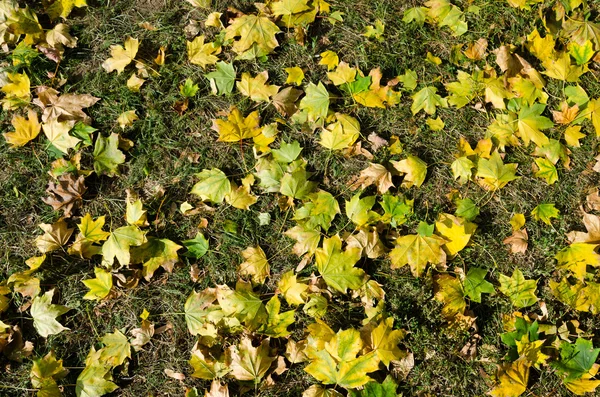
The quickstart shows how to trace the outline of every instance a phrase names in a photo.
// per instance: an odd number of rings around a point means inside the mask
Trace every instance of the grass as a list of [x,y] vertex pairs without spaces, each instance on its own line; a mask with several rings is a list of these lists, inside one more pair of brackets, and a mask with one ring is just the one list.
[[[280,210],[273,195],[263,194],[249,212],[226,207],[187,218],[176,210],[183,201],[196,201],[189,193],[196,173],[205,168],[219,168],[229,176],[242,176],[255,165],[250,148],[219,143],[209,126],[218,113],[236,104],[244,113],[259,108],[265,124],[277,116],[271,107],[258,106],[236,93],[228,97],[214,97],[201,69],[186,63],[186,27],[191,20],[203,21],[207,14],[177,0],[89,0],[89,7],[75,11],[68,21],[79,40],[78,48],[68,51],[58,70],[67,80],[63,93],[88,93],[103,99],[88,111],[95,127],[105,134],[121,131],[115,121],[122,111],[136,110],[141,119],[122,134],[135,143],[120,177],[90,176],[81,214],[106,215],[112,227],[124,225],[125,189],[140,193],[152,221],[152,234],[177,241],[195,237],[201,217],[207,217],[211,251],[198,262],[204,277],[194,284],[189,277],[190,258],[183,258],[170,275],[162,273],[133,289],[119,288],[118,297],[101,303],[81,300],[87,290],[81,281],[93,277],[94,260],[78,260],[64,253],[53,254],[42,272],[42,289],[56,288],[59,302],[73,308],[62,320],[72,330],[43,340],[19,312],[10,312],[24,332],[24,339],[34,341],[36,357],[53,350],[72,371],[64,382],[66,396],[75,395],[73,386],[90,348],[97,345],[103,333],[139,326],[139,314],[146,308],[157,326],[168,325],[168,330],[155,337],[115,378],[120,388],[114,396],[183,396],[184,384],[165,375],[164,368],[190,375],[189,352],[196,341],[188,333],[181,311],[191,290],[235,282],[241,249],[259,244],[271,260],[274,278],[297,265],[298,259],[289,252],[293,242],[281,233],[294,225],[290,214]],[[555,300],[546,286],[554,271],[553,255],[567,244],[565,233],[582,229],[580,206],[591,189],[598,186],[598,174],[590,170],[597,148],[591,135],[572,153],[571,169],[559,168],[560,183],[549,186],[533,176],[530,148],[513,148],[505,160],[518,163],[520,179],[493,195],[472,184],[461,186],[454,182],[449,168],[460,136],[473,144],[485,136],[489,115],[468,107],[438,111],[447,126],[435,134],[426,127],[424,114],[411,115],[409,98],[405,94],[400,105],[389,109],[369,109],[337,100],[334,106],[341,111],[353,112],[360,122],[364,138],[373,131],[384,138],[399,135],[406,153],[417,155],[429,165],[426,184],[406,193],[415,200],[415,215],[399,232],[413,232],[420,219],[432,223],[438,213],[455,211],[447,195],[453,188],[482,205],[478,233],[451,264],[462,268],[476,266],[488,269],[491,281],[520,267],[527,278],[538,278],[538,295],[547,305],[550,321],[577,319],[590,334],[600,327],[600,320],[588,313],[577,313]],[[456,1],[463,10],[472,4],[480,7],[479,15],[468,14],[469,32],[458,39],[446,29],[403,24],[400,17],[406,8],[421,5],[419,1],[371,0],[332,0],[333,9],[343,12],[344,22],[333,26],[320,19],[310,28],[305,47],[288,40],[266,61],[237,62],[238,73],[268,71],[273,84],[284,85],[284,67],[299,66],[308,69],[305,82],[325,79],[325,68],[317,66],[319,54],[329,48],[339,53],[341,59],[366,71],[379,66],[386,80],[413,68],[422,82],[440,87],[454,79],[459,68],[448,61],[437,67],[423,62],[428,51],[446,61],[455,45],[487,37],[491,50],[504,43],[519,43],[534,26],[535,16],[508,7],[503,1]],[[406,396],[481,396],[491,388],[495,366],[507,351],[500,339],[502,316],[515,310],[501,294],[485,297],[482,304],[472,304],[478,329],[472,332],[454,332],[446,328],[440,314],[441,305],[433,299],[431,277],[413,278],[407,268],[391,271],[387,259],[361,263],[387,291],[387,309],[399,326],[409,331],[404,346],[415,355],[415,366],[398,390]],[[52,159],[39,139],[23,150],[11,150],[0,140],[0,223],[0,280],[25,268],[24,260],[37,254],[32,239],[39,234],[38,224],[54,222],[60,215],[42,202]],[[339,200],[349,199],[348,181],[369,163],[362,158],[346,158],[323,150],[314,134],[288,125],[281,130],[281,140],[298,140],[316,181]],[[167,60],[159,75],[149,78],[139,94],[130,92],[125,84],[131,73],[106,74],[100,65],[107,58],[110,45],[121,43],[128,35],[141,39],[140,57],[151,60],[160,45],[168,46]],[[527,225],[531,245],[525,254],[512,255],[501,241],[510,234],[509,218],[514,211],[529,214],[537,203],[554,202],[563,215],[550,226],[530,220]],[[32,395],[29,382],[30,360],[19,363],[2,361],[4,370],[0,376],[0,396]],[[297,365],[276,379],[273,387],[254,391],[256,396],[299,396],[314,380]],[[359,326],[364,314],[355,301],[334,300],[325,319],[333,328]],[[558,377],[548,368],[532,373],[528,395],[568,396]],[[178,115],[172,105],[181,98],[178,87],[188,77],[201,87],[186,113]],[[34,85],[43,84],[54,63],[38,58],[28,71]],[[385,23],[385,41],[378,42],[359,35],[378,18]],[[481,336],[475,361],[465,360],[459,352],[475,333]],[[212,9],[222,11],[229,7],[251,12],[253,2],[216,0]],[[592,98],[600,96],[597,69],[580,82]],[[347,224],[346,216],[338,216],[330,232],[342,232]],[[259,226],[257,214],[268,211],[273,220],[270,226]],[[296,333],[312,320],[299,311]],[[184,386],[205,388],[207,383],[187,377]],[[93,159],[88,151],[81,161],[89,169]],[[10,115],[1,113],[0,123],[8,129]],[[151,32],[139,26],[146,21],[158,28]],[[550,94],[559,94],[561,86],[549,86]],[[549,107],[558,109],[558,100],[551,96]],[[390,159],[384,154],[376,154],[376,163]],[[213,39],[214,30],[206,29],[207,40]],[[558,139],[558,129],[548,134]]]

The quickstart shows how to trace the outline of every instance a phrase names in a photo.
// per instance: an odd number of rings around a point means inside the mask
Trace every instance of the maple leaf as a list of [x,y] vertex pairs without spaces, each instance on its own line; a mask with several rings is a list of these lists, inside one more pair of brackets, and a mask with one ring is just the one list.
[[230,25],[225,30],[225,40],[231,40],[240,37],[232,43],[232,50],[238,54],[238,59],[252,59],[270,54],[279,45],[275,36],[281,30],[268,18],[263,16],[251,15],[243,15],[234,19]]
[[322,146],[331,150],[340,150],[345,149],[353,145],[360,135],[360,126],[357,120],[353,117],[337,113],[336,117],[339,121],[326,127],[321,134],[320,140],[319,142]]
[[102,67],[109,73],[116,70],[118,75],[119,74],[124,71],[125,67],[131,63],[135,58],[137,54],[139,46],[139,40],[130,37],[124,41],[124,47],[120,45],[113,45],[110,47],[111,57],[103,62]]
[[337,54],[334,52],[329,50],[320,54],[321,58],[320,62],[319,60],[319,65],[322,65],[327,66],[328,71],[330,71],[334,69],[338,66],[339,62],[339,58]]
[[393,228],[406,222],[407,216],[413,212],[413,204],[414,200],[408,200],[400,196],[394,196],[390,194],[384,194],[380,203],[380,204],[384,211],[384,213],[380,219],[380,222],[389,223]]
[[394,320],[391,316],[381,320],[377,325],[372,323],[360,330],[362,338],[366,345],[367,351],[374,351],[383,364],[388,368],[391,361],[401,359],[406,353],[399,349],[398,345],[403,338],[407,335],[404,330],[393,329]]
[[135,110],[130,110],[124,112],[120,114],[116,121],[123,131],[127,127],[132,125],[134,121],[138,120],[139,118],[137,115]]
[[233,316],[246,325],[250,330],[254,330],[258,328],[263,324],[267,317],[265,306],[257,294],[252,291],[251,285],[243,282],[238,282],[236,286],[236,290],[232,290],[225,286],[220,286],[217,290],[217,298],[222,309],[226,316]]
[[182,241],[182,244],[186,247],[188,251],[186,255],[193,257],[196,259],[203,257],[208,251],[209,247],[209,243],[202,233],[198,232],[194,239],[186,240]]
[[367,374],[378,369],[380,360],[374,351],[367,354],[356,357],[363,345],[359,331],[352,329],[340,330],[335,337],[325,344],[325,349],[316,351],[310,355],[310,364],[303,369],[324,384],[334,384],[349,389],[356,388],[368,383],[371,379]]
[[43,202],[53,207],[55,211],[62,209],[66,218],[70,217],[73,207],[81,205],[83,195],[87,189],[84,183],[85,179],[84,176],[77,177],[72,174],[64,174],[58,177],[58,183],[50,181],[46,192],[50,195],[47,197],[42,199]]
[[270,356],[270,352],[269,339],[264,339],[258,347],[253,347],[250,338],[244,337],[237,346],[231,346],[228,351],[231,359],[231,374],[235,379],[243,381],[254,381],[255,384],[259,383],[270,367],[272,362],[277,358]]
[[269,102],[270,98],[276,94],[280,87],[275,85],[267,85],[268,75],[268,71],[264,71],[253,77],[248,73],[243,73],[240,81],[236,83],[237,89],[244,95],[249,97],[256,102],[264,101],[265,102]]
[[527,251],[528,245],[528,235],[526,229],[519,230],[514,230],[512,235],[503,240],[503,244],[510,244],[510,249],[512,253],[523,253]]
[[563,379],[563,382],[568,389],[577,395],[583,395],[586,393],[593,393],[600,384],[600,380],[591,380],[597,373],[600,368],[600,364],[593,364],[591,369],[586,373],[582,375],[580,379],[572,380],[568,381]]
[[363,189],[371,185],[376,185],[379,193],[383,194],[387,192],[389,188],[394,186],[392,179],[392,174],[388,171],[386,167],[380,164],[370,163],[366,169],[362,170],[357,180],[353,183],[352,188],[359,187]]
[[423,272],[428,262],[435,265],[445,263],[446,259],[446,255],[442,247],[447,241],[441,237],[433,235],[433,227],[430,228],[422,222],[419,227],[418,234],[407,235],[399,237],[395,243],[395,247],[389,254],[391,261],[392,269],[396,269],[408,264],[414,277],[419,277]]
[[375,196],[371,196],[360,198],[361,193],[358,193],[353,196],[351,200],[345,202],[345,209],[346,215],[358,228],[368,224],[376,222],[380,215],[372,211],[370,211],[375,203],[376,198]]
[[60,248],[67,243],[74,229],[68,228],[66,222],[62,218],[52,224],[40,224],[39,227],[44,231],[43,235],[36,238],[35,243],[38,249],[43,253],[54,251]]
[[59,17],[66,19],[74,8],[78,6],[78,8],[87,6],[87,0],[55,0],[46,10],[47,13],[53,21]]
[[500,274],[499,278],[500,284],[500,291],[509,297],[514,306],[520,308],[527,307],[532,305],[539,300],[535,295],[535,291],[537,287],[537,280],[526,280],[519,269],[515,269],[511,277]]
[[217,95],[230,94],[233,90],[234,85],[236,77],[236,72],[234,67],[232,63],[228,63],[220,61],[216,63],[216,70],[213,72],[207,74],[204,76],[210,80],[211,89],[213,94]]
[[534,160],[538,168],[539,169],[535,172],[535,176],[540,178],[545,179],[548,184],[551,185],[558,181],[558,173],[556,168],[552,162],[545,158],[538,158]]
[[30,80],[26,73],[18,74],[20,73],[7,73],[6,78],[11,82],[5,82],[0,90],[6,94],[6,96],[2,101],[4,110],[9,110],[17,108],[22,105],[30,102]]
[[495,290],[492,284],[485,280],[485,275],[487,274],[487,270],[479,268],[471,267],[468,272],[463,282],[464,294],[469,297],[472,301],[476,302],[481,303],[481,293],[488,293],[493,294]]
[[477,228],[477,225],[455,216],[448,214],[440,214],[435,224],[436,230],[439,235],[448,241],[444,246],[444,248],[451,257],[455,256],[458,252],[465,248]]
[[139,92],[141,87],[146,81],[146,80],[139,78],[135,73],[131,75],[131,77],[127,80],[126,84],[129,90],[133,92]]
[[465,294],[462,284],[458,278],[445,274],[443,274],[436,277],[435,282],[436,290],[435,299],[443,303],[444,305],[442,309],[442,316],[449,321],[453,321],[455,317],[464,313],[466,307],[466,303],[464,298]]
[[547,225],[551,225],[551,218],[559,218],[560,213],[558,209],[556,208],[554,204],[546,203],[537,205],[532,211],[531,214],[534,219],[539,220],[547,224]]
[[304,78],[304,74],[303,70],[299,67],[295,66],[297,67],[289,67],[284,69],[288,75],[285,83],[288,84],[293,84],[298,86],[301,85]]
[[265,306],[268,315],[266,320],[257,331],[258,332],[271,337],[284,337],[289,335],[291,333],[287,329],[295,320],[295,311],[292,310],[281,313],[280,312],[281,303],[276,295],[269,300]]
[[75,148],[75,147],[81,140],[68,134],[73,126],[73,121],[59,122],[55,120],[52,120],[47,123],[43,123],[42,128],[44,133],[52,145],[58,150],[67,155],[69,149]]
[[91,118],[82,110],[89,107],[91,107],[101,99],[88,94],[63,94],[59,96],[59,92],[52,88],[43,86],[36,89],[37,97],[32,102],[43,110],[42,119],[44,123],[54,120],[61,122],[70,120],[81,121],[85,123],[89,123]]
[[77,254],[81,256],[81,257],[88,258],[99,253],[100,251],[100,247],[94,244],[105,240],[109,237],[110,233],[102,230],[105,222],[105,216],[100,216],[94,221],[88,212],[81,220],[80,224],[77,225],[80,231],[76,238],[76,241],[70,246],[68,251],[70,255]]
[[443,98],[437,94],[437,88],[429,86],[422,89],[418,92],[412,96],[413,100],[413,104],[411,106],[412,115],[416,115],[420,110],[424,110],[427,114],[434,115],[437,107],[447,107],[447,100]]
[[402,184],[403,187],[409,188],[413,186],[420,187],[424,181],[427,173],[427,164],[422,160],[415,156],[410,155],[407,159],[399,161],[391,161],[392,165],[400,172],[405,174]]
[[592,214],[584,213],[583,219],[583,223],[588,233],[573,231],[567,234],[567,237],[571,243],[585,243],[596,244],[600,243],[600,217]]
[[230,372],[230,370],[226,364],[223,356],[214,357],[212,354],[206,354],[196,345],[192,351],[192,355],[189,361],[190,366],[194,369],[194,372],[190,375],[196,378],[208,380],[219,378]]
[[306,301],[305,296],[309,286],[306,284],[298,281],[296,276],[293,270],[290,270],[282,275],[277,285],[278,290],[284,297],[289,305],[297,305],[304,304]]
[[123,364],[127,358],[131,359],[131,346],[126,336],[118,330],[116,328],[113,334],[108,333],[104,335],[101,341],[105,346],[100,350],[99,350],[101,362],[108,364],[113,367]]
[[66,306],[51,304],[54,293],[54,288],[44,294],[33,299],[30,310],[30,314],[32,317],[34,322],[33,324],[39,335],[46,338],[50,335],[54,335],[69,329],[60,324],[57,320],[58,317],[66,313],[71,309]]
[[314,121],[320,118],[326,118],[329,110],[330,97],[328,92],[324,85],[320,82],[316,85],[311,82],[306,88],[306,95],[300,102],[299,108],[302,110],[306,110],[309,120]]
[[300,168],[290,173],[285,173],[281,178],[279,192],[284,195],[293,198],[302,200],[307,199],[317,185],[316,182],[309,181],[310,174],[304,169]]
[[111,290],[113,285],[112,274],[104,269],[97,267],[94,268],[95,278],[82,281],[89,290],[83,298],[87,300],[100,300],[105,298],[109,294]]
[[563,341],[560,346],[560,360],[551,363],[565,381],[569,381],[578,379],[591,370],[600,351],[600,349],[594,349],[593,346],[592,341],[581,338],[577,338],[576,342],[572,344],[567,341]]
[[14,116],[11,122],[16,131],[2,133],[8,143],[14,148],[23,146],[38,136],[41,130],[41,127],[38,120],[37,113],[31,109],[28,109],[28,119],[20,116]]
[[98,174],[106,173],[109,176],[113,176],[118,173],[118,165],[125,163],[125,156],[122,151],[119,150],[119,134],[113,133],[108,137],[98,136],[96,140],[93,154],[94,158],[94,171]]
[[234,142],[255,137],[261,133],[260,126],[260,117],[258,111],[254,111],[244,118],[244,117],[238,109],[234,107],[230,112],[227,120],[219,119],[213,120],[212,129],[219,133],[219,140],[225,142]]
[[293,220],[304,221],[304,227],[311,229],[321,228],[325,231],[327,231],[336,215],[340,213],[340,208],[336,199],[329,193],[320,189],[319,191],[309,195],[310,201],[296,211]]
[[238,270],[241,275],[251,275],[254,282],[261,284],[264,283],[265,279],[270,275],[270,267],[264,251],[258,246],[256,247],[249,247],[242,251],[242,256],[244,257],[245,261],[239,265],[239,269]]
[[477,181],[481,186],[489,190],[495,191],[505,186],[511,181],[518,179],[519,177],[515,175],[518,164],[504,164],[500,155],[496,150],[489,159],[487,159],[480,157],[478,161],[476,177],[481,178]]
[[159,267],[163,267],[167,272],[171,273],[175,264],[179,261],[177,251],[183,247],[167,239],[161,239],[149,237],[145,243],[131,250],[131,263],[142,263],[143,267],[142,274],[146,280],[150,280],[155,272]]
[[295,114],[298,109],[298,107],[296,103],[303,91],[292,87],[286,87],[280,91],[274,96],[272,98],[272,103],[279,112],[288,116]]
[[111,232],[111,234],[102,246],[101,251],[103,258],[103,265],[109,268],[113,268],[114,260],[116,258],[121,266],[128,266],[130,263],[130,246],[139,246],[145,243],[147,240],[144,233],[136,226],[130,225],[121,227]]
[[209,288],[201,292],[192,291],[185,303],[184,308],[185,319],[189,332],[193,335],[198,335],[203,333],[205,324],[212,320],[211,313],[216,312],[219,307],[213,304],[217,299],[215,288]]
[[118,386],[112,382],[112,377],[110,372],[111,368],[108,364],[99,361],[102,350],[97,351],[92,347],[86,359],[86,367],[79,375],[76,382],[76,389],[75,389],[77,397],[96,397],[104,395],[118,389]]
[[147,217],[147,213],[143,208],[143,204],[141,200],[130,194],[129,190],[127,193],[127,199],[125,219],[128,224],[140,227],[148,226]]
[[512,363],[508,363],[499,368],[497,378],[498,376],[499,385],[489,392],[488,394],[494,397],[517,397],[524,393],[527,387],[530,365],[528,361],[524,360],[518,360]]
[[347,289],[357,289],[361,287],[364,281],[365,274],[363,270],[353,267],[360,258],[360,250],[356,248],[348,248],[342,252],[342,242],[339,236],[336,235],[330,238],[324,239],[322,248],[317,249],[315,253],[316,263],[317,269],[328,286],[342,293],[346,293]]
[[558,267],[573,272],[575,276],[581,280],[583,280],[586,274],[586,268],[588,265],[596,267],[600,266],[600,256],[594,251],[598,244],[578,243],[574,243],[558,252],[555,257],[558,262]]
[[534,104],[531,106],[523,106],[519,112],[517,122],[517,124],[519,135],[526,145],[529,145],[531,141],[541,147],[549,142],[547,136],[541,131],[545,129],[552,128],[554,125],[552,121],[546,117],[541,115],[544,111],[546,107],[544,104]]
[[318,247],[321,237],[321,233],[317,230],[304,227],[304,224],[299,226],[295,226],[284,233],[287,236],[297,241],[293,247],[292,252],[298,256],[303,256],[306,252],[309,255],[313,255],[316,251]]
[[210,201],[214,203],[221,203],[225,197],[231,190],[231,184],[224,173],[218,169],[214,168],[210,170],[205,169],[196,176],[201,180],[192,187],[191,193],[200,196],[201,199]]
[[54,351],[51,350],[48,354],[41,358],[34,359],[33,362],[30,374],[31,381],[33,387],[38,389],[37,395],[41,397],[49,397],[60,396],[61,393],[56,381],[65,377],[70,372],[63,367],[63,360],[57,360]]
[[201,66],[204,70],[209,65],[215,64],[218,60],[218,57],[214,54],[219,54],[221,51],[221,46],[213,42],[205,43],[205,39],[204,35],[196,37],[193,41],[187,43],[187,53],[189,62],[193,64]]
[[365,256],[372,259],[378,258],[384,255],[387,250],[381,241],[375,227],[371,227],[371,229],[364,228],[360,228],[357,233],[351,235],[346,238],[347,248],[359,248],[361,252],[361,256]]

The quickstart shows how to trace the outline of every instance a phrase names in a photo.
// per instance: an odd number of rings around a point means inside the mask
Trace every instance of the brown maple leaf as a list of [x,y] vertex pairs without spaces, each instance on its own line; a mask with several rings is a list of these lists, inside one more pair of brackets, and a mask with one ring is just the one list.
[[82,196],[87,189],[84,183],[85,179],[84,176],[77,177],[70,173],[61,175],[58,179],[58,183],[51,181],[46,191],[50,195],[42,200],[45,203],[52,206],[54,210],[58,210],[63,209],[65,217],[70,217],[72,208],[80,205],[82,200]]
[[85,122],[89,122],[90,118],[82,109],[92,106],[101,99],[91,95],[85,94],[81,95],[75,94],[64,94],[59,96],[59,92],[52,88],[42,86],[37,89],[37,98],[32,101],[43,110],[42,121],[45,122],[56,119],[60,122],[71,120],[79,120]]
[[363,189],[371,185],[376,185],[379,192],[383,194],[387,192],[389,188],[394,186],[392,182],[392,174],[388,171],[386,167],[380,164],[370,163],[368,168],[362,170],[357,180],[351,184],[351,189],[355,190],[359,187]]
[[502,243],[510,245],[510,249],[512,253],[523,253],[527,251],[528,245],[528,236],[527,232],[525,228],[519,230],[515,230],[512,235],[502,241],[504,242]]
[[293,115],[298,109],[296,103],[299,97],[304,91],[291,87],[287,87],[279,92],[272,98],[272,102],[276,109],[282,114],[289,116]]

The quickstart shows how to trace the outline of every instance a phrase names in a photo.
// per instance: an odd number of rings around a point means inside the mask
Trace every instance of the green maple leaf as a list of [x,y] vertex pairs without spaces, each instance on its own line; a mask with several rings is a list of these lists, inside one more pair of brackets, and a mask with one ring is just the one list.
[[479,208],[473,200],[468,198],[456,200],[457,208],[454,214],[463,218],[468,221],[472,221],[478,216],[480,212]]
[[131,250],[131,262],[135,264],[138,263],[143,263],[143,275],[146,280],[150,280],[156,270],[160,267],[162,267],[169,272],[171,272],[175,263],[177,263],[179,259],[177,251],[182,248],[181,246],[168,239],[159,239],[151,237],[144,244]]
[[382,383],[372,382],[367,383],[362,390],[350,390],[348,397],[401,397],[402,395],[396,393],[398,386],[394,379],[391,375],[388,375]]
[[546,180],[546,182],[550,185],[558,181],[558,174],[556,168],[552,162],[545,158],[536,158],[535,162],[539,169],[535,174],[535,176]]
[[209,79],[211,87],[212,92],[216,95],[220,95],[229,94],[233,91],[234,85],[236,78],[236,72],[233,66],[233,64],[220,61],[216,63],[216,71],[206,74],[205,77]]
[[127,358],[131,359],[131,346],[126,336],[116,329],[115,332],[111,334],[109,333],[105,334],[101,340],[101,342],[105,345],[102,349],[98,351],[100,354],[100,361],[114,367],[121,365],[125,360]]
[[201,292],[192,291],[192,292],[187,299],[184,306],[185,319],[189,332],[193,335],[198,335],[203,329],[206,322],[211,320],[211,314],[219,310],[218,306],[213,304],[217,299],[214,289],[208,289]]
[[100,300],[106,297],[110,292],[113,286],[112,274],[104,269],[97,267],[94,270],[95,278],[82,281],[89,290],[83,298],[89,300]]
[[470,268],[463,283],[465,295],[469,297],[472,301],[476,302],[481,303],[481,293],[494,293],[495,291],[494,287],[492,284],[485,280],[485,275],[487,274],[487,270],[479,268]]
[[279,193],[292,198],[303,200],[309,197],[309,194],[313,191],[317,184],[314,182],[308,181],[310,174],[304,169],[298,169],[290,173],[286,173],[281,177]]
[[561,373],[564,382],[579,379],[591,369],[595,362],[600,351],[600,349],[594,349],[593,346],[592,341],[581,338],[578,338],[574,344],[565,341],[561,342],[560,351],[561,360],[552,362],[551,365]]
[[340,330],[333,339],[325,344],[325,349],[314,352],[310,357],[311,361],[309,365],[305,367],[305,371],[324,384],[334,384],[349,389],[360,387],[372,380],[367,374],[376,371],[379,367],[379,359],[374,351],[356,358],[363,345],[359,332],[353,329],[347,330]]
[[376,222],[380,215],[370,210],[374,205],[376,200],[376,196],[371,196],[360,198],[361,193],[358,193],[353,196],[351,200],[345,202],[345,208],[346,216],[356,225],[360,227],[370,223]]
[[480,178],[479,183],[485,188],[492,190],[497,190],[503,187],[510,182],[519,178],[516,174],[516,170],[518,165],[513,163],[509,164],[504,164],[498,152],[496,151],[491,155],[490,159],[480,158],[478,162],[476,177]]
[[537,103],[530,106],[522,106],[518,115],[517,123],[519,135],[527,146],[532,141],[538,146],[543,146],[549,142],[548,137],[541,131],[553,127],[554,123],[548,118],[540,115],[544,112],[546,105]]
[[320,81],[317,86],[311,82],[306,88],[306,95],[300,102],[299,108],[306,111],[309,119],[314,121],[320,118],[326,118],[328,113],[330,100],[329,93],[323,84]]
[[139,246],[145,243],[146,241],[145,233],[139,229],[139,227],[132,225],[121,227],[113,231],[103,245],[101,251],[103,258],[103,264],[109,267],[113,267],[115,257],[121,266],[128,266],[130,263],[130,246]]
[[308,197],[312,200],[296,211],[293,219],[296,220],[305,222],[304,227],[310,229],[315,229],[320,227],[325,231],[327,231],[336,215],[340,213],[339,205],[336,199],[329,193],[320,189],[318,192],[313,193]]
[[290,143],[287,143],[282,141],[279,149],[273,149],[271,152],[274,158],[277,162],[284,163],[290,163],[298,158],[303,148],[300,145],[298,141],[294,141]]
[[224,289],[219,289],[217,295],[218,301],[223,311],[226,316],[234,316],[246,325],[250,330],[254,330],[260,327],[266,320],[268,316],[266,309],[259,296],[252,291],[249,287],[244,287],[238,284],[236,290]]
[[281,304],[277,296],[273,296],[265,306],[268,315],[266,321],[257,331],[258,332],[273,337],[285,337],[291,333],[287,329],[295,320],[295,311],[292,310],[280,313]]
[[227,194],[229,194],[231,190],[231,184],[226,175],[221,170],[214,168],[209,170],[205,169],[200,173],[196,175],[200,180],[192,188],[191,193],[200,196],[201,200],[206,200],[217,204],[222,202]]
[[32,302],[30,310],[30,314],[33,319],[33,324],[38,333],[43,337],[46,338],[50,335],[54,335],[69,329],[60,324],[56,319],[63,314],[67,313],[71,309],[65,306],[52,304],[52,301],[54,290],[50,290],[43,295],[35,297]]
[[105,173],[109,176],[114,176],[115,174],[119,174],[118,167],[121,164],[125,163],[125,156],[122,151],[118,149],[119,143],[119,135],[114,133],[106,138],[100,135],[99,134],[96,140],[93,154],[94,158],[94,170],[98,175]]
[[547,203],[543,204],[540,204],[532,210],[531,214],[534,219],[539,220],[551,226],[551,218],[559,218],[560,213],[558,209],[556,208],[554,204]]
[[362,269],[356,268],[354,266],[361,256],[361,250],[358,248],[350,248],[345,251],[341,251],[342,243],[340,236],[336,235],[323,241],[323,247],[316,250],[315,256],[317,269],[328,286],[340,292],[345,293],[348,288],[353,289],[358,289],[363,285],[365,273]]
[[380,204],[384,211],[384,212],[380,220],[381,222],[388,223],[393,227],[404,224],[407,220],[408,215],[413,214],[413,200],[408,200],[400,196],[396,196],[389,194],[383,194]]
[[500,284],[500,291],[509,297],[511,301],[516,307],[521,308],[527,307],[532,305],[539,300],[538,299],[535,294],[537,286],[537,280],[526,280],[519,269],[515,269],[511,277],[500,274],[499,278]]
[[208,251],[209,247],[209,243],[202,233],[198,232],[194,239],[185,240],[181,243],[188,249],[187,255],[192,257],[198,259],[204,256]]
[[421,110],[422,110],[431,115],[435,115],[437,107],[447,107],[447,102],[445,98],[443,98],[437,94],[437,87],[429,86],[422,89],[418,92],[412,96],[413,100],[413,104],[411,106],[411,110],[413,115],[417,114]]

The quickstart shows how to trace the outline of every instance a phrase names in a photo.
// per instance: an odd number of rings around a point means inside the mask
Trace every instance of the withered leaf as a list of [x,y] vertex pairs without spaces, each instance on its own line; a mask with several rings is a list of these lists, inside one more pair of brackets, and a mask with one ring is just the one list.
[[84,183],[85,179],[83,175],[78,177],[70,173],[59,176],[58,183],[50,181],[46,192],[50,195],[47,197],[42,199],[43,202],[52,206],[54,210],[63,210],[66,218],[70,217],[73,208],[81,205],[83,195],[87,189]]

